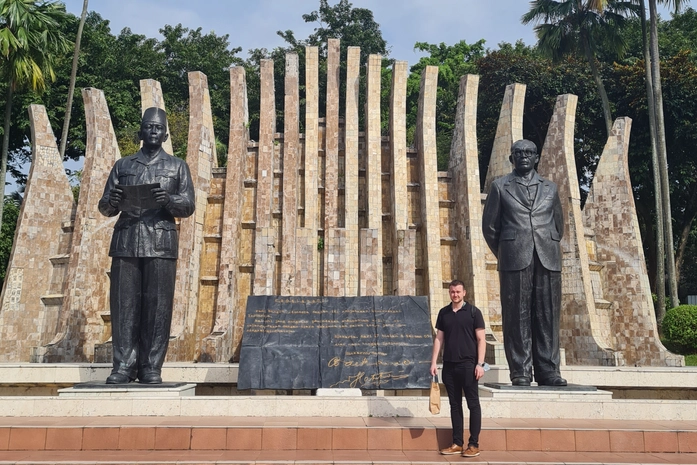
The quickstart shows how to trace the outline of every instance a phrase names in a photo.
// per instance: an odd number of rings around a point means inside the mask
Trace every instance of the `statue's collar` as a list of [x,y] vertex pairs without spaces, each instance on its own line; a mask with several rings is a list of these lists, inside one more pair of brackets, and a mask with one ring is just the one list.
[[134,157],[134,161],[136,161],[144,165],[151,165],[159,160],[164,157],[165,153],[161,147],[160,149],[154,156],[150,157],[143,152],[142,149],[137,152]]

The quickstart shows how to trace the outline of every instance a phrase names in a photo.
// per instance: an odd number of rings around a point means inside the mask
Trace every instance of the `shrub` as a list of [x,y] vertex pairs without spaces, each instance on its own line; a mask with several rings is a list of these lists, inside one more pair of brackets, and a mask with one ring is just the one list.
[[663,342],[666,347],[671,351],[680,354],[693,354],[697,353],[697,306],[693,305],[682,305],[669,310],[666,314],[662,322]]

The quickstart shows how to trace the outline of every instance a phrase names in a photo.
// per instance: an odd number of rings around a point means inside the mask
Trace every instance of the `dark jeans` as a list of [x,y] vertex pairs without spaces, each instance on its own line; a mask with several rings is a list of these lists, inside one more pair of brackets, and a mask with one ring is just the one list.
[[462,395],[464,391],[466,401],[469,412],[469,438],[468,445],[479,447],[478,441],[481,428],[481,409],[478,392],[478,382],[475,378],[475,364],[471,362],[461,363],[443,362],[442,378],[448,394],[453,436],[453,443],[463,447],[463,414]]
[[142,258],[125,258],[113,257],[110,277],[111,283],[110,301],[111,311],[113,359],[113,373],[117,372],[134,378],[153,373],[160,374],[167,350],[169,341],[175,280],[176,259]]

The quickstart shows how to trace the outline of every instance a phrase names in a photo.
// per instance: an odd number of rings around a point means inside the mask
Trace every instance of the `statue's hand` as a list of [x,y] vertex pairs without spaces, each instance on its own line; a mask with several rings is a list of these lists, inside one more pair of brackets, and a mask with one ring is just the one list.
[[118,209],[123,198],[123,191],[120,187],[116,186],[110,190],[109,195],[109,199],[108,203],[114,208]]
[[161,187],[157,187],[151,189],[152,194],[158,204],[163,207],[170,203],[171,199],[169,194],[166,190]]

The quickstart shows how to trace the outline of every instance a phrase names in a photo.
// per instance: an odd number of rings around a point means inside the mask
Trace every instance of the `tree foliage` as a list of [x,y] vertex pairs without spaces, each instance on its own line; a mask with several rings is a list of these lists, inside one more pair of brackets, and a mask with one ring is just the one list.
[[[44,92],[47,82],[55,80],[55,66],[69,49],[70,44],[58,27],[67,19],[63,3],[49,1],[15,0],[0,0],[0,74],[6,84],[2,147],[0,157],[0,185],[4,194],[8,161],[13,103],[15,93],[26,88],[35,93]],[[0,226],[2,222],[4,203],[0,203]]]
[[475,62],[485,54],[484,39],[470,45],[463,40],[451,46],[441,43],[436,45],[423,42],[416,42],[414,49],[423,52],[428,52],[428,56],[422,57],[410,70],[410,75],[407,82],[407,106],[409,110],[407,118],[408,134],[408,143],[413,143],[416,123],[421,76],[427,66],[438,66],[438,85],[436,106],[436,139],[439,170],[447,170],[452,134],[455,124],[455,111],[458,97],[460,77],[469,74],[475,74],[477,70]]
[[12,248],[13,241],[20,208],[18,198],[11,196],[5,196],[4,203],[3,222],[0,231],[0,287],[4,281],[7,268]]

